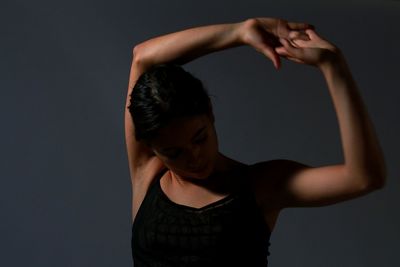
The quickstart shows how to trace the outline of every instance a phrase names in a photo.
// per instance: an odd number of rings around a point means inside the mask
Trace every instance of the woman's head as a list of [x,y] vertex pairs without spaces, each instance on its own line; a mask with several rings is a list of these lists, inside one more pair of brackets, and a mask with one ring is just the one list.
[[195,172],[200,175],[199,169],[205,167],[210,170],[218,154],[218,144],[214,124],[214,119],[211,102],[207,92],[200,80],[195,77],[178,65],[164,64],[153,67],[141,75],[137,81],[131,95],[129,110],[132,116],[135,127],[135,138],[151,147],[155,154],[171,169],[185,176],[196,176]]

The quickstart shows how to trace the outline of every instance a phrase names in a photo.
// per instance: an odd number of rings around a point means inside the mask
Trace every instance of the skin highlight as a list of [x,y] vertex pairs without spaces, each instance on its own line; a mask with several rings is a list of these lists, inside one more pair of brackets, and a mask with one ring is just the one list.
[[[355,198],[384,187],[387,173],[383,154],[367,111],[343,54],[337,47],[318,34],[309,24],[289,22],[285,20],[274,18],[252,18],[242,22],[202,26],[160,36],[141,43],[134,48],[128,92],[128,96],[139,75],[152,65],[168,63],[183,64],[210,53],[243,45],[250,46],[271,60],[278,70],[281,65],[281,57],[296,63],[314,66],[324,77],[338,117],[344,157],[343,163],[326,166],[311,166],[288,159],[265,160],[248,166],[251,172],[242,176],[251,180],[260,206],[263,210],[270,229],[273,230],[278,214],[282,209],[290,207],[319,207]],[[131,138],[134,128],[129,113],[126,113],[126,136],[132,181],[137,193],[145,192],[146,186],[138,187],[145,178],[150,181],[155,174],[150,168],[157,169],[161,168],[160,159],[169,170],[169,175],[165,175],[164,189],[172,189],[167,191],[176,203],[183,203],[190,206],[202,206],[215,200],[205,194],[194,195],[196,185],[217,180],[210,178],[230,177],[224,182],[230,182],[238,167],[244,166],[218,153],[218,144],[214,148],[214,153],[205,152],[205,146],[195,146],[190,139],[202,125],[198,125],[179,131],[179,124],[170,131],[166,131],[168,137],[165,145],[181,148],[187,155],[187,161],[172,161],[159,151],[163,147],[159,144],[150,149]],[[212,172],[199,175],[190,171],[198,167],[207,156],[214,155]],[[138,196],[133,209],[133,219],[143,194],[135,194]],[[168,178],[172,183],[166,186]],[[155,162],[154,155],[159,158]]]

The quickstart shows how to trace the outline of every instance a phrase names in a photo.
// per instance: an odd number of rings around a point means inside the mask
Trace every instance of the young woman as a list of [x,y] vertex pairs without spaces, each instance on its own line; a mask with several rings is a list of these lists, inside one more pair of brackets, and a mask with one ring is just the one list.
[[[267,266],[269,239],[280,211],[288,207],[323,206],[358,197],[383,187],[386,175],[384,158],[372,125],[348,66],[340,49],[316,33],[313,26],[305,23],[296,23],[274,18],[253,18],[237,23],[212,25],[193,28],[153,38],[134,47],[125,113],[125,133],[132,187],[132,252],[135,266]],[[343,164],[320,167],[313,167],[291,160],[277,159],[249,165],[239,162],[224,155],[219,151],[214,118],[210,99],[201,82],[179,66],[206,54],[240,45],[250,45],[272,61],[278,70],[281,57],[297,63],[315,66],[324,76],[337,113],[345,159]]]

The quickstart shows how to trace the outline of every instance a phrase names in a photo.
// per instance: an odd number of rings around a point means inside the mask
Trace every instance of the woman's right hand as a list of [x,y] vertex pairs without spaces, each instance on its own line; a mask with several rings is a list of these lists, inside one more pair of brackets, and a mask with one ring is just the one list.
[[300,33],[296,39],[309,40],[308,35],[303,32],[307,29],[314,29],[314,26],[306,23],[289,22],[283,19],[273,18],[252,18],[245,21],[243,25],[241,36],[243,43],[251,46],[271,60],[277,70],[280,66],[280,57],[274,48],[282,46],[279,40],[281,38],[289,38],[289,33],[292,31],[296,31]]

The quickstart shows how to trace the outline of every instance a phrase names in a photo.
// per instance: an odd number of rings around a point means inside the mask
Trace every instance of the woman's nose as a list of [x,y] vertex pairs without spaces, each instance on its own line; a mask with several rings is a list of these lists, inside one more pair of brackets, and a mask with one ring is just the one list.
[[201,162],[199,162],[200,158],[200,146],[193,146],[190,151],[190,156],[188,158],[188,163],[191,168],[195,168],[198,167]]

